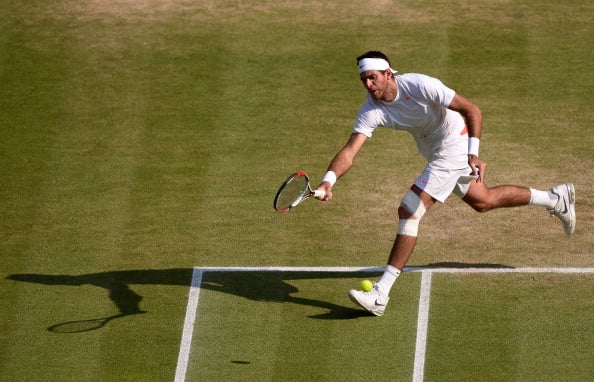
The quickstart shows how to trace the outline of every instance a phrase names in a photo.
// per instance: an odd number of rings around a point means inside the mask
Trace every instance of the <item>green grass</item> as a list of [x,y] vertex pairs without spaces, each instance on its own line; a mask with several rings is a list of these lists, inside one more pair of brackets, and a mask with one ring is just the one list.
[[[231,381],[254,380],[332,380],[355,381],[367,378],[382,380],[388,375],[401,375],[409,381],[412,377],[419,276],[415,275],[404,281],[402,290],[392,297],[404,302],[390,320],[375,320],[371,317],[361,315],[361,311],[344,305],[344,297],[336,295],[336,289],[345,290],[357,284],[361,274],[304,273],[251,273],[245,274],[206,274],[198,311],[210,312],[203,316],[199,313],[186,380],[224,380]],[[386,361],[381,367],[369,369],[369,364],[376,364],[378,356]],[[403,323],[395,332],[394,319]],[[202,345],[218,342],[216,347]],[[251,286],[248,291],[244,286],[246,281]],[[410,366],[402,371],[402,365]]]
[[[423,164],[407,135],[382,130],[366,144],[351,172],[337,184],[331,204],[307,202],[289,215],[276,215],[271,202],[279,183],[293,170],[304,169],[317,180],[348,135],[364,92],[357,78],[354,58],[368,49],[384,49],[399,71],[431,74],[478,103],[484,114],[483,158],[488,164],[488,184],[517,183],[543,189],[568,180],[576,185],[578,224],[574,236],[565,238],[560,223],[539,209],[500,210],[479,216],[453,197],[426,216],[412,265],[450,262],[531,266],[594,266],[593,107],[593,5],[585,1],[429,1],[320,3],[316,1],[87,1],[6,1],[0,2],[0,180],[0,304],[0,379],[8,381],[173,380],[192,266],[237,266],[382,266],[396,231],[396,206]],[[375,321],[360,319],[331,324],[304,318],[317,309],[297,304],[274,311],[277,325],[298,316],[298,333],[314,333],[316,347],[348,348],[349,334],[359,327],[374,325],[373,334],[380,337],[403,326],[410,328],[416,302],[415,276],[402,279],[394,315]],[[305,298],[323,288],[317,300],[348,306],[344,293],[353,281],[321,278],[294,282]],[[123,308],[148,312],[115,319],[100,330],[76,334],[54,334],[46,329],[58,323],[115,315]],[[253,301],[209,291],[205,301],[230,298],[255,318],[263,314]],[[311,373],[332,380],[339,355],[330,361],[313,361]],[[554,303],[563,304],[565,296],[550,279],[539,279],[538,288],[553,294]],[[307,356],[290,363],[291,345],[289,338],[277,361],[296,371]],[[586,309],[592,280],[584,277],[575,306]],[[473,289],[463,277],[458,285],[446,288],[443,304],[451,299],[449,291]],[[524,348],[513,364],[523,371],[532,348]],[[541,301],[521,300],[523,310],[542,309]],[[520,291],[531,282],[523,277],[509,281]],[[495,307],[479,307],[476,313],[487,318]],[[197,348],[223,352],[228,343]],[[274,363],[253,380],[274,375]],[[399,347],[391,350],[410,361],[411,354]],[[497,296],[504,281],[495,279],[492,296]],[[344,351],[343,356],[356,364],[358,353]],[[588,320],[575,330],[592,331]],[[498,343],[494,353],[510,350]],[[510,376],[507,368],[501,368],[501,379]],[[247,280],[244,288],[251,289],[257,281]],[[387,377],[399,365],[385,367]],[[576,353],[564,343],[562,353]],[[459,298],[473,300],[472,290]],[[248,366],[223,361],[226,367]],[[560,354],[553,361],[571,362]],[[589,363],[576,359],[578,369]],[[401,374],[411,376],[409,364]],[[437,355],[428,366],[440,364]],[[53,275],[65,276],[57,284]],[[214,304],[214,314],[224,307]]]
[[593,275],[582,275],[518,274],[462,275],[434,275],[432,291],[431,318],[428,341],[426,380],[453,381],[498,380],[535,381],[576,381],[589,379],[594,371],[590,349],[593,345],[591,317],[592,300],[591,293]]
[[[420,274],[409,274],[392,297],[398,308],[388,310],[383,320],[361,315],[360,311],[345,306],[334,290],[352,288],[364,274],[309,272],[206,273],[203,282],[187,376],[187,380],[296,380],[359,381],[364,379],[410,381],[413,369]],[[425,381],[517,380],[532,381],[587,380],[592,373],[591,299],[589,293],[593,279],[591,275],[531,274],[448,274],[433,275]],[[244,286],[247,282],[251,287],[248,291]]]

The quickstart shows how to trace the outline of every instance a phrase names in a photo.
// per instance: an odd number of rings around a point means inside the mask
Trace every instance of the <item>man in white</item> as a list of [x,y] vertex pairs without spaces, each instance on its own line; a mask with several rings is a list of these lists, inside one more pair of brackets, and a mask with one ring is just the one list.
[[566,235],[571,235],[575,228],[575,192],[573,184],[563,184],[546,191],[510,185],[487,187],[484,182],[486,163],[479,159],[479,147],[482,128],[482,115],[480,109],[472,102],[446,86],[440,80],[421,74],[410,74],[396,75],[387,56],[381,52],[370,51],[357,58],[361,82],[369,94],[360,109],[350,138],[334,157],[318,189],[325,191],[324,202],[332,198],[332,188],[336,181],[349,170],[355,157],[367,138],[371,137],[375,129],[382,126],[409,132],[414,138],[420,153],[427,159],[428,163],[404,197],[398,210],[399,228],[383,275],[370,292],[351,290],[348,295],[354,302],[374,315],[381,316],[385,310],[391,288],[409,259],[416,244],[419,223],[425,213],[436,202],[443,203],[452,192],[477,211],[484,212],[497,208],[530,205],[542,206],[562,221]]

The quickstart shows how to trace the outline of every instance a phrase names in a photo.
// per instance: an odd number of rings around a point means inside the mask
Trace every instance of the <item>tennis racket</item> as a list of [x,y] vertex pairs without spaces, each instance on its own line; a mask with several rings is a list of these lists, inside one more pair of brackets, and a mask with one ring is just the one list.
[[326,192],[322,190],[312,190],[308,176],[305,172],[299,171],[289,176],[280,187],[274,199],[274,209],[281,214],[289,211],[307,199],[313,196],[317,198],[323,198]]

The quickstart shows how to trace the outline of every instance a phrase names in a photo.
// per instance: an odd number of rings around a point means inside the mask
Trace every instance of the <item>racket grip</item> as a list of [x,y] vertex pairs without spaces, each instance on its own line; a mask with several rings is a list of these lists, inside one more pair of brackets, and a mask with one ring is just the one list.
[[321,199],[322,198],[326,195],[326,192],[324,190],[320,190],[318,189],[314,191],[314,197],[317,198]]

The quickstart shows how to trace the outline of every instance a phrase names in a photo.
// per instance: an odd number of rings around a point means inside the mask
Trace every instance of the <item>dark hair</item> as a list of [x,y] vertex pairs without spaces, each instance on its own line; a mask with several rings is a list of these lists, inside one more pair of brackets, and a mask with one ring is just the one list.
[[379,51],[369,51],[358,57],[356,58],[358,64],[362,59],[369,58],[379,58],[383,59],[387,61],[389,65],[391,65],[390,61],[387,56],[383,53]]

